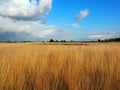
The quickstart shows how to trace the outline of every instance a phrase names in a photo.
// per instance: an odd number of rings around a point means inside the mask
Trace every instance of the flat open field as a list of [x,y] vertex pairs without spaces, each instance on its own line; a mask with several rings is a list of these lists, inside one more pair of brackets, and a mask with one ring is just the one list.
[[63,43],[11,43],[0,43],[0,90],[120,90],[120,43]]

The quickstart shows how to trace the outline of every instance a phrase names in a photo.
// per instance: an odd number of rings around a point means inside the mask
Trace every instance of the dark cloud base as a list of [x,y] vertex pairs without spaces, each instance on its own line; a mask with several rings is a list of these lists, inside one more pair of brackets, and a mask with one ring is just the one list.
[[29,35],[30,34],[20,33],[20,34],[12,32],[8,32],[4,33],[1,33],[0,36],[0,41],[10,41],[8,40],[13,41],[41,41],[45,39],[41,38],[37,38]]

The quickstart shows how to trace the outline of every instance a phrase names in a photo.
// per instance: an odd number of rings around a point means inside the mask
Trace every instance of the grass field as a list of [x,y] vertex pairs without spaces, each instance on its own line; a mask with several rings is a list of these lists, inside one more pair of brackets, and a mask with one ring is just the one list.
[[75,44],[69,43],[64,43],[66,44],[58,43],[52,43],[52,45],[49,43],[1,43],[0,46],[0,90],[120,90],[120,43],[73,43]]

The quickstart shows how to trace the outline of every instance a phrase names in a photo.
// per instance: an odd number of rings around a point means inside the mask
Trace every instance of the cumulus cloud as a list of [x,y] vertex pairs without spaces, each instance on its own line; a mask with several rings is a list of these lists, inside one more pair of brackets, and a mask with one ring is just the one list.
[[112,31],[108,32],[103,32],[99,33],[91,34],[89,37],[93,39],[106,39],[111,38],[120,37],[120,31]]
[[32,19],[40,16],[41,17],[45,18],[47,16],[51,9],[52,5],[52,0],[0,0],[0,16],[15,18],[17,19],[17,18],[21,19],[19,18],[23,19],[21,18],[26,19]]
[[22,40],[47,40],[51,38],[58,38],[58,39],[62,38],[61,36],[65,35],[66,37],[67,32],[69,35],[69,31],[65,29],[59,28],[58,28],[55,26],[42,24],[36,21],[22,21],[21,19],[21,21],[13,19],[6,17],[1,17],[0,15],[0,41],[5,40],[15,40],[13,41],[19,40],[17,41]]
[[[46,17],[49,13],[52,7],[52,0],[0,0],[0,39],[2,40],[3,36],[6,39],[18,40],[19,39],[27,40],[32,39],[32,40],[36,38],[45,38],[53,36],[55,34],[61,30],[58,30],[55,26],[47,25],[43,24],[44,20],[45,22]],[[41,18],[38,20],[34,19],[36,18]],[[64,32],[62,29],[61,32],[63,31]],[[16,38],[18,39],[15,39]]]
[[65,25],[63,26],[68,27],[78,28],[82,28],[82,26],[77,23],[72,23],[74,24]]
[[86,9],[82,11],[80,11],[80,13],[74,18],[77,20],[79,20],[85,18],[87,15],[88,17],[89,11],[90,10]]
[[43,38],[48,36],[54,34],[54,33],[56,29],[54,26],[49,26],[42,24],[38,23],[40,22],[34,21],[19,21],[4,17],[0,17],[0,22],[1,20],[0,25],[0,33],[10,32],[14,32],[18,34],[24,33],[28,34],[32,36]]
[[[15,40],[13,41],[20,40],[47,40],[51,38],[55,38],[60,40],[61,39],[69,39],[70,34],[71,34],[70,30],[67,30],[63,28],[59,28],[51,25],[47,25],[44,23],[46,20],[47,15],[49,15],[50,10],[51,12],[52,4],[52,0],[0,0],[0,41],[9,40]],[[75,26],[77,27],[79,26],[77,25]],[[72,25],[74,26],[76,25]]]

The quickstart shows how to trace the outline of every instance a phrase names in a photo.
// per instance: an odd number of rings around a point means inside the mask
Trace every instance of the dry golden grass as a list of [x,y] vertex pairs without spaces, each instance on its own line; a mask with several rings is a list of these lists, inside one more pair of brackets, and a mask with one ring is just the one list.
[[19,43],[11,44],[1,43],[0,46],[0,90],[120,90],[120,43],[103,43],[89,44],[83,45],[85,44],[75,45],[44,45],[37,43]]

